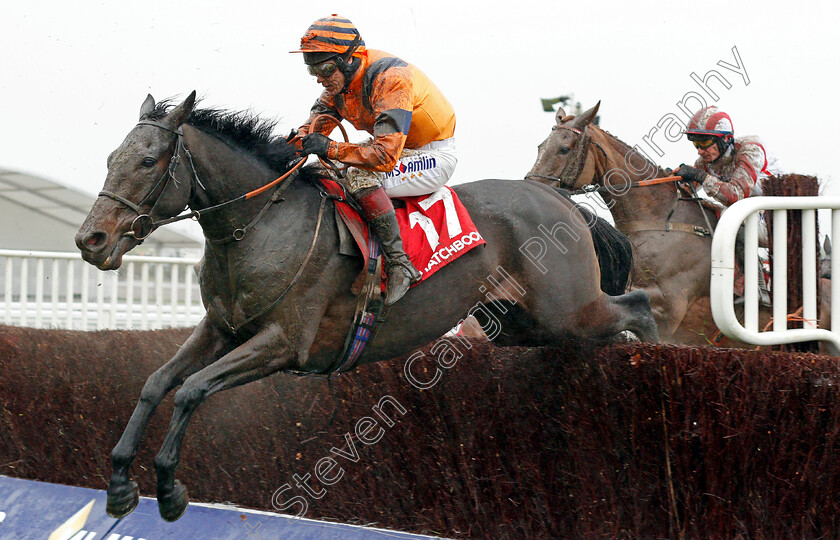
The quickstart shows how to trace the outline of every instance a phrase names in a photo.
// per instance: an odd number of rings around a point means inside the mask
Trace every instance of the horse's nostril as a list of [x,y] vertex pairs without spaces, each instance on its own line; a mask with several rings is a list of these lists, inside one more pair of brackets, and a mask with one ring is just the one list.
[[102,248],[105,244],[108,236],[103,232],[95,232],[86,235],[78,234],[76,240],[77,246],[81,249],[87,251],[95,251]]

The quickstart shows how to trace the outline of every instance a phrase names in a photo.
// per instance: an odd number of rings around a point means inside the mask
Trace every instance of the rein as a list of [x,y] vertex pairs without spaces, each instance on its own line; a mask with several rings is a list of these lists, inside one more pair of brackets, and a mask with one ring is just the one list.
[[[204,238],[211,244],[242,240],[246,234],[263,216],[272,204],[283,200],[281,195],[289,187],[296,176],[296,172],[306,161],[306,157],[299,158],[296,162],[285,174],[262,186],[237,197],[212,206],[156,221],[152,215],[170,181],[178,184],[175,172],[180,162],[182,150],[189,160],[191,175],[191,189],[196,188],[192,182],[205,189],[197,173],[190,153],[183,140],[183,132],[182,128],[173,129],[158,122],[143,120],[136,124],[153,126],[176,135],[176,147],[165,172],[138,204],[124,197],[106,190],[101,191],[98,195],[110,198],[123,204],[138,214],[132,223],[129,231],[123,233],[122,237],[133,237],[141,242],[158,228],[164,225],[190,218],[200,220],[202,216],[226,206],[253,198],[280,184],[265,205],[253,220],[245,226],[235,229],[230,236],[217,239]],[[284,289],[274,300],[239,324],[232,323],[209,294],[207,298],[209,304],[232,333],[237,334],[243,327],[267,313],[279,303],[297,282],[302,275],[315,250],[322,224],[325,207],[328,200],[346,200],[342,197],[333,195],[319,187],[321,198],[314,233],[306,254],[296,272]],[[144,213],[142,209],[157,192],[157,196],[148,213]],[[341,176],[341,172],[331,161],[322,159],[322,163],[326,162],[333,170]],[[339,124],[342,132],[347,140],[346,130]],[[318,116],[313,124],[322,117]]]
[[[665,183],[678,182],[684,179],[680,176],[670,176],[666,177],[656,178],[633,182],[629,186],[629,188],[644,187]],[[611,191],[608,187],[595,184],[589,184],[576,190],[570,191],[571,194],[579,194],[603,191]],[[535,177],[539,175],[531,175]]]
[[[647,221],[632,223],[627,227],[628,232],[651,231],[676,231],[703,236],[709,236],[713,235],[713,229],[707,215],[693,186],[689,183],[688,187],[691,191],[692,197],[687,199],[679,197],[679,186],[677,190],[677,195],[666,220],[664,226],[656,222]],[[595,145],[604,155],[607,162],[611,161],[606,152],[597,141],[592,141],[585,126],[584,131],[568,126],[558,125],[552,126],[552,131],[559,129],[565,129],[578,134],[581,138],[574,153],[557,177],[537,174],[528,174],[524,179],[535,178],[558,182],[562,185],[573,185],[578,179],[583,170],[589,150],[590,143]],[[688,201],[696,200],[706,223],[707,228],[683,223],[672,223],[671,218],[677,203],[682,200]],[[651,186],[660,184],[680,182],[684,179],[680,176],[669,176],[632,182],[625,189]],[[610,186],[602,186],[594,182],[574,190],[569,190],[570,195],[577,195],[598,192],[608,192],[613,193]]]
[[209,303],[221,318],[232,333],[237,334],[241,328],[265,314],[275,307],[280,301],[289,291],[302,275],[313,253],[318,240],[326,202],[330,197],[326,196],[322,193],[314,234],[308,250],[296,273],[289,282],[284,290],[269,304],[256,313],[250,316],[244,321],[236,325],[229,321],[222,311],[212,298],[212,294],[207,296]]
[[[191,177],[201,188],[205,189],[197,173],[190,153],[183,141],[183,132],[181,128],[173,129],[158,122],[143,120],[136,125],[149,125],[173,133],[177,136],[176,146],[167,169],[156,183],[139,203],[134,203],[126,198],[104,189],[98,194],[117,201],[130,208],[138,214],[130,226],[130,230],[123,233],[122,237],[132,237],[141,242],[161,226],[187,219],[201,219],[202,215],[219,209],[234,203],[246,200],[261,194],[284,180],[288,180],[278,190],[252,222],[242,228],[237,228],[230,237],[219,239],[208,239],[208,241],[215,242],[234,240],[238,241],[244,238],[245,234],[263,215],[270,204],[281,199],[280,194],[287,189],[294,177],[293,174],[306,162],[305,158],[298,159],[294,166],[282,176],[258,188],[233,199],[202,209],[195,210],[176,216],[156,221],[152,215],[171,179],[177,186],[178,180],[174,174],[180,162],[180,156],[182,149],[190,164]],[[155,193],[161,185],[160,192],[148,213],[144,213],[141,208]]]

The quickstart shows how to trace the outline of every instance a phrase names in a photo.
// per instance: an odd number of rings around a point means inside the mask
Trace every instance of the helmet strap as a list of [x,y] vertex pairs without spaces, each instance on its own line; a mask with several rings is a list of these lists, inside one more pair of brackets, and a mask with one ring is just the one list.
[[721,137],[717,137],[716,145],[717,145],[719,153],[719,158],[724,156],[727,152],[734,144],[734,139],[733,135],[726,135]]
[[335,61],[339,69],[343,74],[345,78],[345,83],[342,89],[339,93],[344,93],[348,88],[352,78],[352,76],[358,68],[361,62],[353,60],[352,56],[363,40],[359,34],[356,35],[346,51],[337,57]]
[[362,41],[360,34],[357,33],[348,48],[345,52],[341,54],[341,58],[345,63],[349,62],[352,55],[360,45]]

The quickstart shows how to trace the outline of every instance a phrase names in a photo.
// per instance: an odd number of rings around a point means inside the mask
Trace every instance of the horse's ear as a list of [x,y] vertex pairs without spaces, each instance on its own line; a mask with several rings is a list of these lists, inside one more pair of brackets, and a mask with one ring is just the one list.
[[172,124],[176,128],[182,125],[187,119],[194,109],[196,97],[196,92],[194,89],[182,103],[173,109],[166,117],[166,121]]
[[141,106],[139,117],[140,120],[144,120],[154,111],[155,107],[155,100],[149,93]]
[[566,114],[563,108],[562,107],[558,107],[556,114],[556,122],[558,125],[562,124],[563,120],[566,116]]
[[831,241],[830,239],[827,235],[824,240],[823,249],[826,256],[827,256],[831,255]]
[[596,118],[600,105],[600,100],[595,106],[581,114],[582,115],[575,120],[575,128],[582,129],[587,126]]

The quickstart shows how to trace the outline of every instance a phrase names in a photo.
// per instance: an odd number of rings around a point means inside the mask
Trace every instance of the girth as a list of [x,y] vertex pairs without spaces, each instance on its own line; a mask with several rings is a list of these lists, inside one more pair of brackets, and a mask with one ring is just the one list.
[[676,232],[681,232],[695,235],[703,237],[712,235],[708,228],[684,223],[665,221],[666,222],[656,221],[637,221],[626,224],[622,224],[621,230],[626,233],[647,231]]

